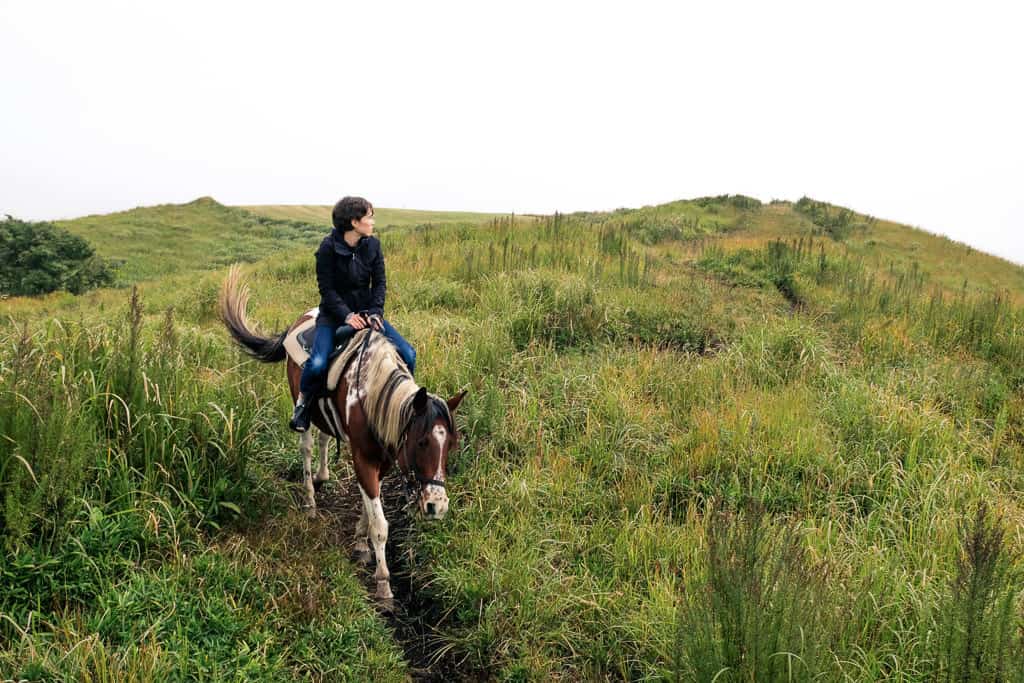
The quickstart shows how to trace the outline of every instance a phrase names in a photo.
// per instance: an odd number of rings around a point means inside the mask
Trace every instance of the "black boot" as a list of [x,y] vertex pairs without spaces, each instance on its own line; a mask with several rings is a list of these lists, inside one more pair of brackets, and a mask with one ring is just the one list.
[[310,425],[310,413],[307,401],[300,399],[295,406],[292,417],[289,423],[289,427],[294,431],[301,433],[307,431]]

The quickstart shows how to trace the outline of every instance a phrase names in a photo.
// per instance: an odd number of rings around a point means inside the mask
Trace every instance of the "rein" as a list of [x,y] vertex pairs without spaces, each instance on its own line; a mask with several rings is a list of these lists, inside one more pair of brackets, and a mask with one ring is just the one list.
[[[401,461],[391,450],[388,446],[380,441],[374,429],[370,428],[370,432],[385,456],[387,464],[397,464],[402,476],[406,491],[406,495],[411,504],[417,501],[423,490],[416,486],[417,482],[422,485],[432,485],[445,488],[445,481],[429,478],[419,471],[415,457],[411,458],[411,468],[409,463],[410,458],[405,457],[406,467],[402,467]],[[356,379],[356,394],[357,400],[365,416],[370,417],[364,405],[360,389],[363,358],[372,336],[376,330],[370,325],[369,332],[365,336],[360,351]],[[402,430],[400,439],[395,449],[395,454],[400,454],[405,446],[408,438],[408,432],[417,416],[413,410]],[[451,429],[450,418],[446,417]],[[428,396],[428,401],[436,400]]]

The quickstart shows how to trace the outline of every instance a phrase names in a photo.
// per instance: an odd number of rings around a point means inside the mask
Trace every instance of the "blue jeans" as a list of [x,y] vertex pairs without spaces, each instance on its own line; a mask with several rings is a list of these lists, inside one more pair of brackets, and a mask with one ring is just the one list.
[[[303,367],[300,383],[300,392],[308,399],[318,389],[327,366],[327,360],[334,346],[335,328],[328,326],[318,326],[310,356]],[[412,374],[415,369],[416,353],[412,346],[400,335],[390,323],[384,320],[383,324],[385,337],[394,344],[399,354],[408,367]]]
[[398,332],[387,320],[382,319],[385,337],[395,346],[400,356],[406,364],[411,374],[414,374],[416,359],[416,351]]

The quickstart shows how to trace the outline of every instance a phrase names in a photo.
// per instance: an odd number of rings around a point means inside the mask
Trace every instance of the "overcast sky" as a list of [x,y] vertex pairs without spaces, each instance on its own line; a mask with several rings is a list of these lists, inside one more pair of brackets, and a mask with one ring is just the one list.
[[632,207],[712,194],[743,193],[765,200],[809,196],[928,229],[1024,264],[1024,44],[1021,15],[1007,3],[916,4],[889,2],[726,3],[563,2],[274,2],[0,2],[0,212],[30,219],[59,218],[211,196],[226,204],[332,203],[345,194],[361,194],[380,206],[526,213]]

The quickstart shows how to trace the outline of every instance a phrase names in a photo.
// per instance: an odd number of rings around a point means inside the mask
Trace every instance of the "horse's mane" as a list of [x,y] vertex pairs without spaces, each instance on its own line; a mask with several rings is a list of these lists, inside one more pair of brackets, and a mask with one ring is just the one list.
[[[375,436],[387,448],[397,451],[405,429],[409,425],[413,410],[413,399],[420,389],[393,344],[381,334],[373,334],[366,343],[366,337],[370,330],[357,332],[346,351],[353,351],[348,365],[351,371],[348,375],[354,379],[349,388],[350,392],[358,388],[368,423]],[[452,422],[446,403],[434,396],[429,395],[427,418],[432,421],[435,417],[444,417],[451,426]],[[360,353],[364,354],[360,365]]]

